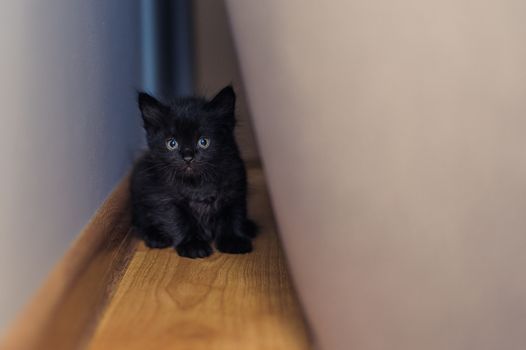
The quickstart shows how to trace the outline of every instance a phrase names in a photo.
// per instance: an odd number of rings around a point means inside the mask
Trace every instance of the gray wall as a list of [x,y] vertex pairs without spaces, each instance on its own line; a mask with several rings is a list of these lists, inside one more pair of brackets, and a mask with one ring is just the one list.
[[34,291],[114,186],[127,171],[141,135],[135,104],[135,93],[139,80],[139,7],[136,1],[123,1],[10,0],[3,1],[0,13],[0,100],[1,104],[0,135],[0,331]]

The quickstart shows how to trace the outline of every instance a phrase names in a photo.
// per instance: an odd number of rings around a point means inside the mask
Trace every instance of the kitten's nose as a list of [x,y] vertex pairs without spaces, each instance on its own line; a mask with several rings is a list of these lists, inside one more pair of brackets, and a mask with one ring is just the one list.
[[194,156],[192,150],[188,149],[184,149],[183,152],[183,158],[186,163],[187,161],[187,163],[192,161]]

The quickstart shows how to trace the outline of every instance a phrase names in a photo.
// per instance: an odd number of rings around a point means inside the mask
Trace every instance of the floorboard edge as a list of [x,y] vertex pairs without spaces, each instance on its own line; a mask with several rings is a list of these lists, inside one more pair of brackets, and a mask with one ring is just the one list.
[[0,343],[0,349],[12,350],[55,349],[79,349],[83,348],[97,320],[115,289],[130,259],[136,242],[130,229],[129,190],[129,178],[125,177],[110,194],[50,273],[36,293],[11,324]]

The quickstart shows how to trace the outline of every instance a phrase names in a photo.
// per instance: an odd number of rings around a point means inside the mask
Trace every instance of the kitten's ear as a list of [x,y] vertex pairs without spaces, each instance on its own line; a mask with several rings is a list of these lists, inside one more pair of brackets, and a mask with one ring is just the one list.
[[235,108],[235,104],[236,96],[232,86],[229,85],[222,89],[208,104],[209,108],[222,112],[229,113],[233,113]]
[[168,108],[161,103],[156,99],[148,94],[144,92],[139,92],[138,97],[138,102],[144,123],[145,129],[160,127],[162,123],[162,118],[167,112]]

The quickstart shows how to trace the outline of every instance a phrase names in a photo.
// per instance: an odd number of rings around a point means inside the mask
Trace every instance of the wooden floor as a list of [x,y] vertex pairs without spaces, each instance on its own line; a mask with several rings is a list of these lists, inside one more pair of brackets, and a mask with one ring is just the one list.
[[89,350],[202,349],[210,350],[221,349],[229,350],[276,349],[290,350],[311,348],[305,325],[287,270],[286,264],[277,235],[262,174],[259,169],[253,169],[249,172],[251,197],[250,204],[251,215],[261,227],[261,232],[255,241],[255,252],[245,255],[229,255],[216,252],[209,258],[193,260],[179,257],[173,249],[149,250],[139,243],[130,263],[114,295],[102,317],[88,346]]

